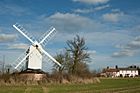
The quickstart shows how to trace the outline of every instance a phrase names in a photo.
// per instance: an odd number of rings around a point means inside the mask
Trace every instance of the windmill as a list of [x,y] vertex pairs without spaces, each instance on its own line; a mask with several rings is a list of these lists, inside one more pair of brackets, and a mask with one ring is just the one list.
[[20,56],[15,63],[15,64],[14,68],[18,70],[20,68],[24,65],[26,65],[26,69],[39,70],[43,69],[42,68],[42,61],[43,55],[45,55],[51,60],[58,65],[61,66],[61,64],[54,59],[49,53],[44,50],[42,46],[46,44],[46,42],[53,36],[56,31],[57,30],[53,27],[50,28],[49,31],[48,30],[46,34],[44,34],[44,35],[41,39],[40,41],[37,41],[33,39],[32,38],[26,31],[23,27],[16,23],[16,24],[13,25],[14,28],[19,32],[28,40],[32,43],[31,44],[27,50],[26,49],[25,53],[22,53],[25,55]]

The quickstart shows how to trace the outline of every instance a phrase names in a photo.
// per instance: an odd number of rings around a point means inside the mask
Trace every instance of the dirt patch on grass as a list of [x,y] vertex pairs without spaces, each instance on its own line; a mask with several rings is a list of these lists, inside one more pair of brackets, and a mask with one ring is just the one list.
[[29,87],[26,88],[24,93],[30,93],[31,92],[31,88]]
[[47,86],[42,86],[43,92],[44,93],[48,93],[48,89]]

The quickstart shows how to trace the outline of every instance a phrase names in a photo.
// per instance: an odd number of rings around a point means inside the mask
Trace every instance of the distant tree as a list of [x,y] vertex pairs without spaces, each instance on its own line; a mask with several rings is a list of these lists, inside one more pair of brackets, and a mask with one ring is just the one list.
[[115,68],[118,69],[118,65],[116,65]]
[[[79,35],[76,35],[73,40],[68,40],[67,43],[68,47],[66,49],[70,54],[71,58],[71,62],[69,66],[70,69],[69,69],[72,74],[77,74],[79,71],[80,70],[87,68],[86,64],[82,64],[85,62],[89,61],[89,54],[87,53],[87,49],[88,49],[85,45],[85,39],[80,37]],[[84,65],[86,66],[83,66]]]
[[58,79],[60,82],[61,84],[63,77],[63,73],[66,72],[64,73],[68,72],[69,66],[70,61],[69,63],[70,59],[71,59],[69,54],[68,51],[64,51],[66,52],[58,54],[55,56],[55,58],[61,65],[61,67],[56,64],[54,64],[54,73],[53,74],[57,75]]
[[107,66],[107,69],[109,69],[109,66]]
[[61,54],[57,54],[55,57],[55,58],[61,65],[61,67],[56,64],[54,64],[54,70],[56,70],[58,72],[62,72],[63,71],[65,67],[64,62],[65,64],[64,59],[64,55],[60,53]]
[[5,67],[6,73],[8,73],[9,74],[12,67],[10,64],[7,64]]

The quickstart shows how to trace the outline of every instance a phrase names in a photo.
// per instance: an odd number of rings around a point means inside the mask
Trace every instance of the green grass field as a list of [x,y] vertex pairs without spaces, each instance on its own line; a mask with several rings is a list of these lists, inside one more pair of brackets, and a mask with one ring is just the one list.
[[140,93],[140,78],[132,78],[116,79],[109,79],[105,78],[107,79],[100,79],[101,81],[101,83],[93,84],[55,84],[51,85],[47,84],[43,86],[0,86],[0,93]]

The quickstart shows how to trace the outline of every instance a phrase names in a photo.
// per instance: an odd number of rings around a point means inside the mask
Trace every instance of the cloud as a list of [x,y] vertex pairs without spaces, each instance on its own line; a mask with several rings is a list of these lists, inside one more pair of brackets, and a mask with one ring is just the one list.
[[[66,40],[70,40],[77,34],[85,38],[88,44],[96,45],[100,46],[98,45],[115,45],[122,42],[122,43],[127,42],[133,38],[124,32],[127,32],[125,31],[119,31],[115,30],[114,32],[114,29],[107,25],[102,24],[99,22],[97,22],[93,19],[92,19],[85,17],[81,16],[77,14],[65,13],[67,14],[61,13],[55,13],[55,14],[51,16],[46,18],[46,17],[41,20],[45,20],[46,22],[50,22],[58,31],[58,32],[55,37],[55,42],[65,42]],[[109,31],[108,29],[109,27]],[[124,33],[121,33],[122,32]]]
[[92,50],[88,51],[88,53],[95,55],[96,55],[96,50]]
[[112,57],[120,57],[133,56],[135,53],[135,51],[124,49],[118,52],[113,53]]
[[0,28],[0,32],[2,32],[1,26]]
[[97,4],[101,4],[106,3],[110,0],[72,0],[75,2],[80,2],[88,4],[95,4],[93,5]]
[[88,9],[78,9],[74,10],[74,12],[79,13],[90,13],[102,10],[110,7],[110,5],[106,4],[108,5],[99,6],[94,8]]
[[131,28],[132,31],[135,31],[135,33],[138,32],[140,32],[140,25],[137,25]]
[[95,11],[94,9],[75,9],[74,12],[79,13],[91,13]]
[[96,55],[97,51],[95,50],[88,50],[87,52],[89,53],[91,58],[92,58],[93,60]]
[[[88,42],[88,44],[91,44],[101,46],[107,45],[110,46],[108,45],[112,46],[116,44],[121,43],[127,42],[132,39],[132,38],[133,37],[126,34],[122,34],[114,31],[112,32],[94,32],[84,33],[83,35]],[[82,34],[81,35],[82,37]]]
[[119,45],[121,46],[117,45],[117,47],[121,49],[120,51],[113,53],[112,57],[120,57],[133,56],[138,53],[140,53],[140,49],[139,51],[140,47],[140,36],[137,36],[134,40],[130,42],[125,45]]
[[15,40],[17,36],[14,34],[0,34],[0,42],[5,42],[14,41]]
[[112,64],[112,60],[113,58],[107,55],[99,54],[101,55],[97,54],[96,55],[95,57],[94,55],[94,59],[92,61],[89,65],[90,69],[95,69],[99,68],[97,69],[102,68],[108,66],[108,64]]
[[85,32],[90,31],[96,31],[105,27],[103,27],[104,25],[96,21],[86,17],[81,16],[77,14],[67,13],[58,13],[60,12],[56,13],[55,14],[50,16],[50,17],[45,18],[41,19],[46,21],[47,22],[48,22],[58,29],[59,31],[68,32],[80,32],[85,31],[83,32],[87,31]]
[[96,12],[97,11],[102,10],[106,8],[109,8],[111,6],[108,4],[106,5],[95,7]]
[[28,44],[20,43],[16,44],[12,44],[8,45],[9,49],[26,49],[30,46]]
[[121,12],[120,9],[113,9],[110,11],[115,12]]
[[13,15],[20,16],[28,14],[30,14],[30,13],[25,7],[17,6],[19,5],[9,4],[5,4],[1,3],[0,6],[0,15],[5,15],[6,14]]
[[140,49],[140,36],[137,36],[134,40],[127,44],[125,48],[130,49]]
[[[113,47],[113,46],[119,43],[120,45],[120,43],[123,44],[125,42],[127,42],[131,40],[132,38],[133,37],[126,34],[124,34],[118,33],[114,31],[112,32],[90,32],[80,33],[82,32],[77,33],[80,37],[84,37],[85,39],[86,44],[89,49],[92,49],[88,52],[92,55],[90,56],[94,58],[95,55],[96,57],[96,53],[97,55],[100,51],[104,51],[104,49],[105,47],[106,49],[105,51],[107,51],[109,46],[109,48],[112,48],[108,50],[111,50]],[[54,36],[54,41],[52,41],[55,45],[56,43],[66,46],[65,44],[67,40],[72,40],[75,36],[77,34],[73,33],[69,33],[71,34],[65,33],[57,33],[55,37]],[[98,50],[98,47],[102,48],[103,50]],[[56,52],[58,49],[60,48],[56,49]],[[97,49],[96,51],[93,49]],[[110,55],[112,54],[108,54],[108,56]]]
[[120,12],[116,13],[107,13],[102,16],[105,21],[113,22],[117,22],[121,20],[121,16],[122,18],[124,15],[124,13],[123,12]]

